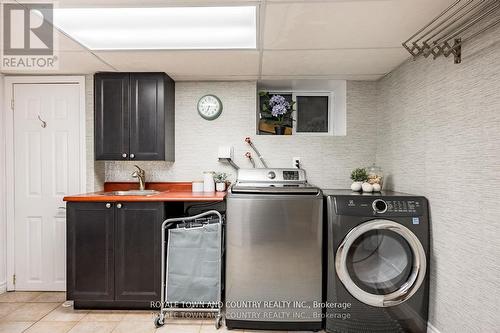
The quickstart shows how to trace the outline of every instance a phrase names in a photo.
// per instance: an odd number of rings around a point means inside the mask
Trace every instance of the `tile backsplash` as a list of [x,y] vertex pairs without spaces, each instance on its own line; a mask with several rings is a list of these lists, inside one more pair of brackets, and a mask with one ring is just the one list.
[[[234,160],[241,167],[251,167],[250,162],[244,158],[245,152],[251,151],[258,165],[257,158],[251,149],[244,141],[245,137],[250,136],[270,167],[292,167],[292,157],[300,157],[303,166],[307,171],[310,182],[325,188],[345,188],[350,185],[349,176],[352,168],[368,165],[374,161],[376,148],[376,82],[349,81],[347,85],[347,136],[342,137],[326,136],[256,136],[256,116],[257,94],[256,81],[240,81],[238,82],[176,82],[176,125],[176,162],[105,161],[104,176],[105,181],[136,181],[130,176],[134,169],[133,165],[137,164],[146,170],[147,181],[189,181],[201,179],[203,171],[224,171],[232,174],[234,179],[235,171],[227,165],[217,161],[218,146],[229,145],[234,146]],[[223,111],[220,117],[213,121],[205,120],[198,115],[196,107],[198,99],[205,94],[216,94],[223,102]],[[101,173],[99,162],[95,162],[95,183],[94,188],[99,188],[99,181]]]

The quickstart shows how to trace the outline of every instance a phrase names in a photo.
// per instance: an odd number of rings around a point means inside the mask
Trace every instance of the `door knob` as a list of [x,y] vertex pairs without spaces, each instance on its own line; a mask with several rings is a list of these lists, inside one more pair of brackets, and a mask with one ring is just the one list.
[[107,208],[111,208],[111,204],[110,203],[106,203],[105,207]]
[[126,158],[127,156],[126,152],[125,154],[124,152],[122,155],[123,158]]
[[136,156],[133,154],[134,153],[130,154],[130,158],[132,159]]
[[122,204],[119,203],[115,206],[119,209],[122,208]]

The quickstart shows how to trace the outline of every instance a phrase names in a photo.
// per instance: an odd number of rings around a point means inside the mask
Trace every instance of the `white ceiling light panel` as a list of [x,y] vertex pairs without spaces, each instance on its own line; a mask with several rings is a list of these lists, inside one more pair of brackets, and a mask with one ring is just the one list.
[[92,50],[150,50],[173,49],[256,49],[257,21],[257,13],[256,6],[227,6],[225,7],[169,7],[147,8],[59,8],[54,10],[54,25],[86,47]]

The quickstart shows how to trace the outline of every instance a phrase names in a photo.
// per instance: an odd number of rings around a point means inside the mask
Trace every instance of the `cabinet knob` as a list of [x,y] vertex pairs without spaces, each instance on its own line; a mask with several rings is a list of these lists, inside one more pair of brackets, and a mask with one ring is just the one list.
[[111,208],[111,204],[110,203],[106,203],[105,207],[107,208]]
[[122,155],[123,158],[126,158],[127,156],[126,152],[125,154],[124,152]]
[[122,204],[119,203],[115,206],[119,209],[122,208]]
[[134,153],[130,154],[130,158],[132,159],[136,156],[133,154]]

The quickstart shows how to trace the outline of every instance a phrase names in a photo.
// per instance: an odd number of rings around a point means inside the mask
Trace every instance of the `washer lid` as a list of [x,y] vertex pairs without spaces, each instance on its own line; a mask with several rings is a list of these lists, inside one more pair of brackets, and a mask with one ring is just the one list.
[[383,307],[395,306],[404,302],[414,295],[424,281],[427,265],[425,252],[418,238],[407,227],[393,221],[381,219],[376,219],[364,223],[352,229],[346,236],[336,252],[335,265],[337,275],[345,287],[355,298],[364,303],[372,306]]
[[320,193],[320,189],[317,187],[306,183],[304,184],[294,184],[272,183],[241,183],[237,182],[231,189],[231,193],[246,193],[269,194],[314,194],[316,195]]

